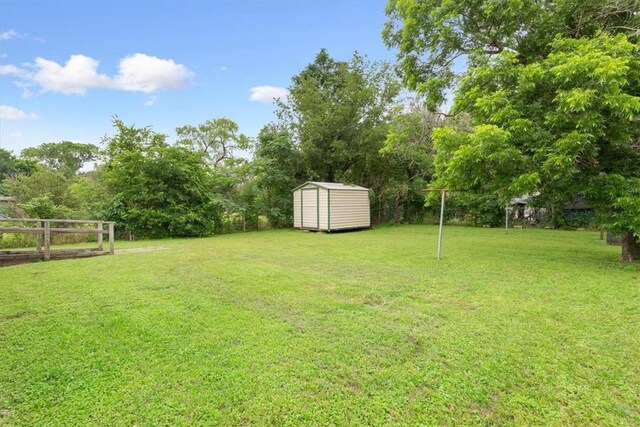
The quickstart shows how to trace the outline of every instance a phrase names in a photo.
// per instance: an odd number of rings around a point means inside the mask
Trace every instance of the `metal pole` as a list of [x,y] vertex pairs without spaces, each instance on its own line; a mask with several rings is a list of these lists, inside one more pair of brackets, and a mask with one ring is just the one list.
[[444,208],[445,210],[445,200],[446,190],[441,190],[441,206],[440,217],[439,226],[438,249],[438,259],[441,259],[442,240],[443,232]]
[[506,205],[505,210],[505,234],[509,235],[508,234],[508,227],[509,209],[508,205]]

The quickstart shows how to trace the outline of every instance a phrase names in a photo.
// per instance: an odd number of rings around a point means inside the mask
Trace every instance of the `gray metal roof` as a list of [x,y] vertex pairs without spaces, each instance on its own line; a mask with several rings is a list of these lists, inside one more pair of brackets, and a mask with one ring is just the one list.
[[511,199],[510,203],[511,205],[520,204],[524,205],[528,204],[533,201],[536,197],[540,195],[540,192],[537,191],[532,194],[524,194],[518,197]]
[[338,183],[322,182],[308,181],[303,184],[297,187],[292,190],[293,191],[310,184],[324,189],[345,190],[353,190],[368,191],[368,189],[357,185],[349,184]]

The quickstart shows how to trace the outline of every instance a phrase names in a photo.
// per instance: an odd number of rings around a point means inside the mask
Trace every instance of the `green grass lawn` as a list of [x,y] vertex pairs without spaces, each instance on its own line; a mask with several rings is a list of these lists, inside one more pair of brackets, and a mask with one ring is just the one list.
[[416,425],[420,424],[515,425],[640,425],[640,266],[618,264],[619,248],[603,245],[596,233],[513,229],[507,237],[502,230],[446,227],[443,260],[435,260],[437,227],[404,226],[333,235],[278,231],[216,236],[204,239],[116,243],[116,248],[165,245],[167,250],[0,268],[0,425],[188,425],[192,424],[255,425]]

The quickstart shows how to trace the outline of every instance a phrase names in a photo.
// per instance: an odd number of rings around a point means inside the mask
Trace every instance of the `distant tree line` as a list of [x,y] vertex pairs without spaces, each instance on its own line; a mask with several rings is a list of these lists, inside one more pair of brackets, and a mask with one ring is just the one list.
[[[65,141],[25,149],[18,155],[2,150],[0,176],[2,194],[15,197],[18,216],[115,220],[121,233],[138,238],[191,237],[257,228],[262,224],[272,227],[291,227],[293,213],[291,189],[308,180],[354,183],[371,188],[373,222],[423,222],[432,212],[424,206],[424,191],[433,174],[432,128],[439,124],[438,116],[427,112],[418,102],[400,98],[401,85],[387,63],[370,63],[357,53],[347,62],[334,60],[326,50],[321,50],[314,61],[293,78],[289,98],[277,103],[277,121],[266,125],[254,140],[243,135],[235,122],[225,118],[216,118],[197,125],[187,125],[177,128],[175,141],[149,127],[137,127],[125,124],[117,116],[113,120],[114,132],[98,146]],[[82,170],[86,163],[94,163],[91,171]]]

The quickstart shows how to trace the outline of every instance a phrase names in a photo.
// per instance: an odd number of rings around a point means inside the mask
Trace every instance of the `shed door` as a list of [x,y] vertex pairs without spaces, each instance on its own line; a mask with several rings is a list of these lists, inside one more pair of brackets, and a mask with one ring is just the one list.
[[302,207],[301,211],[302,215],[302,228],[319,228],[318,219],[318,199],[319,195],[318,188],[303,188],[301,191]]

